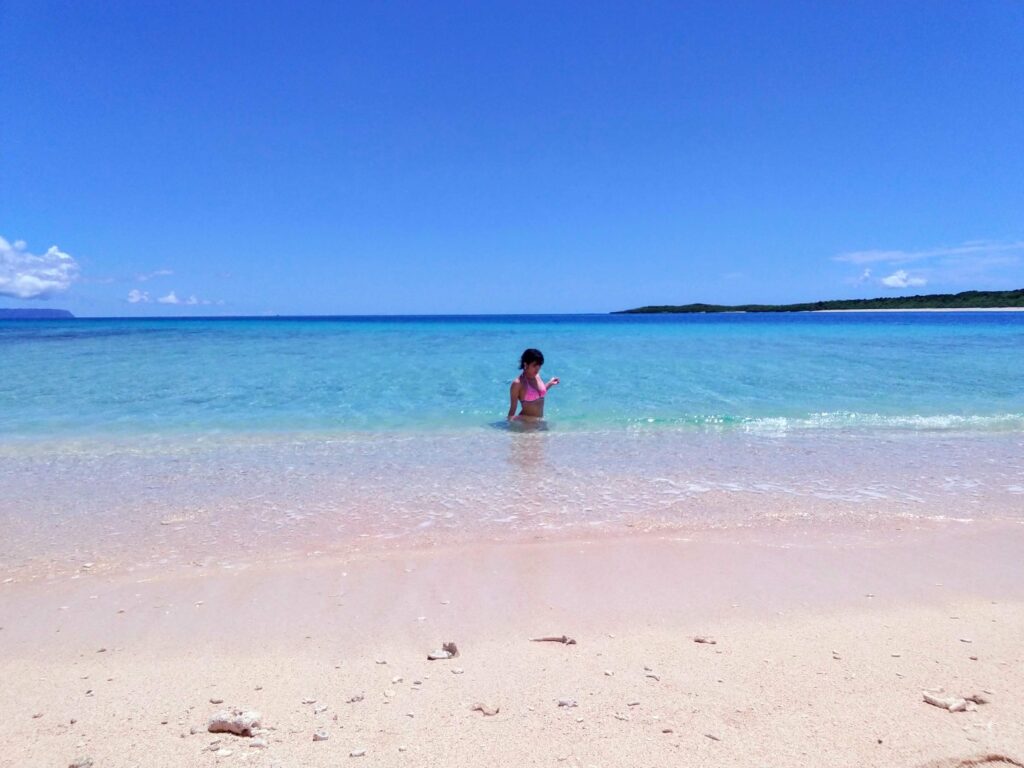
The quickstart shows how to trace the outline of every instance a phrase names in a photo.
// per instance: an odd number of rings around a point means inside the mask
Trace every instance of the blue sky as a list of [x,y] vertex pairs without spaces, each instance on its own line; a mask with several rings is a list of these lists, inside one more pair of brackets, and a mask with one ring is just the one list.
[[651,303],[768,302],[1024,287],[1024,5],[1018,2],[708,3],[163,3],[3,0],[0,17],[0,307],[63,307],[81,315],[600,312]]

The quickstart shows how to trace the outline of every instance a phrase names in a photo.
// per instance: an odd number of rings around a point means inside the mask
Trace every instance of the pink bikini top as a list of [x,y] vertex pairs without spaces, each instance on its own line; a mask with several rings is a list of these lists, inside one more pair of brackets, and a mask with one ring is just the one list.
[[524,402],[532,402],[544,398],[546,394],[546,387],[541,379],[539,390],[535,384],[524,376],[520,376],[519,380],[521,384],[520,399]]

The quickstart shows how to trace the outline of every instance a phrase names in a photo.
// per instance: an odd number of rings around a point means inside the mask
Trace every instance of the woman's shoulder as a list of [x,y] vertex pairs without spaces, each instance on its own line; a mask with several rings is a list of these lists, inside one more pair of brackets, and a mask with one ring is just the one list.
[[522,385],[522,375],[519,375],[514,378],[510,381],[511,386],[520,385]]

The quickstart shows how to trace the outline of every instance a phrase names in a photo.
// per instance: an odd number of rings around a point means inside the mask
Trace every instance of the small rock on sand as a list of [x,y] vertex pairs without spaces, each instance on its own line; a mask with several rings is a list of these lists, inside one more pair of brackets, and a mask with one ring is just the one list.
[[93,764],[92,758],[87,756],[76,757],[69,765],[68,768],[92,768]]
[[356,703],[360,702],[364,700],[364,694],[360,693],[352,696],[348,699],[346,703]]
[[233,754],[232,750],[225,748],[220,748],[214,753],[219,757],[227,757]]
[[491,705],[478,702],[471,707],[471,711],[480,711],[486,716],[494,716],[500,711],[500,707],[496,705]]
[[695,643],[714,645],[718,642],[713,638],[708,636],[698,635],[693,638]]
[[562,707],[571,708],[579,706],[575,699],[564,698],[566,699],[558,699],[558,707]]
[[208,731],[212,733],[226,732],[241,736],[252,737],[254,728],[260,728],[261,714],[256,711],[243,711],[235,709],[230,711],[222,710],[215,713],[209,718]]
[[951,712],[965,711],[967,708],[967,700],[957,696],[942,697],[928,692],[923,692],[923,698],[925,702],[936,707],[946,709]]
[[210,700],[209,698],[209,703],[216,705],[222,704],[224,700],[220,698],[211,698]]
[[321,729],[314,732],[312,738],[313,742],[321,741],[325,741],[329,739],[329,735],[326,731]]
[[454,642],[447,642],[442,645],[442,649],[438,651],[434,651],[428,654],[428,660],[446,660],[459,656],[459,650]]
[[352,750],[349,754],[350,757],[362,757],[366,755],[366,749],[355,749],[357,750]]

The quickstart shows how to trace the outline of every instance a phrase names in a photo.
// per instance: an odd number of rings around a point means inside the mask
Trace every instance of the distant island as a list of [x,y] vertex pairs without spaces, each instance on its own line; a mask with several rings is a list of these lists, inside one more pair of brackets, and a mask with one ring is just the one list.
[[969,291],[953,294],[937,294],[902,297],[882,297],[871,299],[834,300],[782,305],[765,305],[755,304],[730,306],[698,303],[683,305],[667,305],[649,306],[613,312],[611,314],[703,313],[742,312],[799,312],[841,310],[888,310],[1024,308],[1024,288],[1012,291]]
[[11,319],[73,319],[74,315],[69,311],[61,309],[43,309],[33,308],[29,309],[11,308],[0,308],[0,320]]

